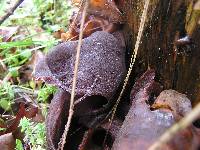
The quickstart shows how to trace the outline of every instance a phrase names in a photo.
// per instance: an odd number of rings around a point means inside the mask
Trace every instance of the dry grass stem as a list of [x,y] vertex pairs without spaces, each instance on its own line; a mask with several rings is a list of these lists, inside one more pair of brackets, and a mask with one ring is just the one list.
[[82,43],[83,33],[83,29],[86,16],[86,11],[88,7],[88,0],[85,1],[84,9],[82,15],[80,30],[79,38],[78,42],[76,58],[74,70],[74,74],[73,79],[71,95],[70,103],[69,114],[68,118],[67,123],[65,126],[65,129],[60,142],[59,141],[58,149],[64,150],[63,149],[66,142],[67,133],[68,133],[71,122],[72,116],[73,116],[74,108],[74,101],[76,85],[78,73],[78,67],[80,59],[80,51]]
[[11,10],[8,10],[6,14],[4,16],[0,17],[0,26],[8,17],[9,19],[10,14],[11,16],[17,8],[24,0],[19,0],[13,5],[14,6],[9,9]]
[[156,150],[161,149],[161,146],[166,143],[175,136],[175,134],[179,132],[179,131],[184,129],[190,125],[192,124],[192,122],[196,120],[200,115],[200,103],[198,103],[198,105],[189,113],[182,119],[177,123],[175,124],[170,128],[155,142],[148,150]]
[[110,127],[114,118],[117,107],[120,101],[125,89],[129,79],[131,73],[133,68],[138,51],[139,46],[141,39],[144,28],[145,22],[147,17],[147,13],[149,5],[150,0],[146,0],[145,3],[143,11],[141,18],[139,29],[136,41],[135,46],[133,53],[131,57],[131,61],[130,66],[128,72],[124,81],[123,87],[117,100],[112,110],[112,115],[110,121]]

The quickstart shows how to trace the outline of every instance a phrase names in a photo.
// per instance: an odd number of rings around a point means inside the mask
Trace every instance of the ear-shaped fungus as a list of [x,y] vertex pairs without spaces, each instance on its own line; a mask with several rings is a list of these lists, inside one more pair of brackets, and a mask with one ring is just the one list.
[[[189,99],[183,94],[177,92],[173,90],[166,90],[160,93],[159,97],[155,101],[153,105],[159,106],[157,110],[151,111],[146,101],[148,101],[151,94],[159,91],[157,87],[154,85],[159,85],[154,81],[155,73],[151,70],[149,70],[139,79],[136,82],[132,90],[131,95],[132,105],[120,130],[113,145],[112,149],[115,150],[132,150],[132,149],[136,150],[140,150],[147,149],[170,127],[177,121],[181,118],[189,111],[191,110],[191,104]],[[170,142],[165,145],[163,145],[162,149],[178,150],[189,149],[197,149],[196,141],[197,139],[194,132],[194,127],[188,127],[188,128],[179,132]],[[169,107],[163,107],[167,105]]]
[[[76,89],[74,117],[77,123],[87,127],[95,126],[99,122],[106,117],[106,110],[109,111],[108,109],[113,100],[126,72],[124,59],[125,49],[124,45],[119,33],[112,34],[101,31],[97,31],[87,38],[83,39],[81,47],[80,59]],[[41,79],[49,84],[53,84],[62,89],[57,93],[52,101],[49,111],[46,123],[47,129],[47,136],[48,148],[52,149],[56,148],[65,124],[68,112],[69,99],[71,90],[76,51],[78,41],[71,41],[60,44],[52,49],[46,56],[40,59],[36,65],[34,75],[36,79]]]
[[52,149],[52,150],[56,149],[59,141],[61,137],[67,119],[69,106],[70,95],[69,93],[62,90],[59,90],[54,96],[53,100],[51,102],[49,110],[46,121],[46,129],[47,141],[47,145],[48,149]]
[[[124,47],[120,43],[120,41],[111,34],[101,31],[97,31],[87,38],[83,39],[80,56],[80,61],[78,71],[78,76],[77,80],[76,93],[78,97],[84,96],[85,95],[89,96],[96,95],[100,95],[104,97],[109,100],[113,97],[123,78],[126,70],[125,71],[124,55],[125,51]],[[36,64],[35,73],[35,79],[42,79],[48,83],[56,85],[66,91],[71,92],[71,88],[73,75],[74,65],[78,41],[71,41],[60,44],[52,49],[45,57]]]

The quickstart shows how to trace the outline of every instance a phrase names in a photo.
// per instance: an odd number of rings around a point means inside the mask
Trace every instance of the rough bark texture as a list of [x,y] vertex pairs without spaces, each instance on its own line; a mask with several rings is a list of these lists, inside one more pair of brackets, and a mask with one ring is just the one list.
[[[200,87],[199,89],[200,82],[199,78],[200,66],[200,55],[199,51],[200,41],[200,29],[197,23],[195,28],[189,25],[192,24],[192,21],[197,22],[198,16],[194,17],[194,5],[196,1],[191,1],[187,0],[183,1],[179,0],[166,0],[164,1],[152,0],[148,12],[148,17],[143,35],[142,41],[139,50],[136,63],[135,62],[134,76],[139,74],[143,72],[149,67],[155,69],[158,76],[159,83],[160,81],[166,90],[167,89],[171,88],[188,95],[192,102],[194,104],[198,102],[200,98]],[[129,49],[128,56],[132,53],[137,36],[140,19],[144,4],[144,1],[134,0],[127,0],[126,2],[118,1],[119,6],[121,10],[123,10],[127,20],[127,25],[125,26],[126,44]],[[187,34],[191,35],[192,41],[191,43],[178,46],[175,44],[177,40],[187,35]],[[189,32],[194,31],[191,33]]]

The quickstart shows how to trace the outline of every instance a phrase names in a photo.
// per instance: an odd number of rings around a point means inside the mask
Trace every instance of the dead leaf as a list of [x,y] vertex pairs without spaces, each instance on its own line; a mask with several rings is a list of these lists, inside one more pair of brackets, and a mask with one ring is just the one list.
[[2,135],[0,137],[0,149],[3,150],[14,150],[15,148],[15,140],[12,134],[13,133],[10,133]]
[[4,37],[3,38],[3,42],[6,42],[11,41],[11,37],[18,32],[19,28],[18,26],[14,27],[0,27],[0,36]]

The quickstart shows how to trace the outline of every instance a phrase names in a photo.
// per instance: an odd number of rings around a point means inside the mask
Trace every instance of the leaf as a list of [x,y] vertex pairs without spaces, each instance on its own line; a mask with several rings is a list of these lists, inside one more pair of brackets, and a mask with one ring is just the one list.
[[13,150],[15,147],[15,140],[12,134],[13,133],[10,133],[2,135],[0,137],[0,148],[3,150]]
[[22,140],[16,139],[16,145],[15,150],[25,150],[23,149],[23,145],[21,141]]
[[[20,107],[16,115],[16,117],[14,121],[7,127],[6,133],[14,132],[17,128],[20,123],[20,121],[23,117],[32,118],[37,114],[38,110],[38,108],[33,106],[28,110],[26,110],[24,104],[22,103],[21,102]],[[26,125],[28,125],[28,122],[23,123]],[[22,130],[24,130],[23,128]]]
[[[156,141],[157,141],[162,134],[169,128],[190,111],[192,107],[189,99],[183,94],[177,92],[173,90],[164,90],[159,94],[159,89],[155,81],[154,80],[155,74],[153,70],[148,70],[138,79],[132,89],[131,93],[131,97],[132,105],[130,109],[116,138],[112,148],[114,150],[122,150],[120,149],[126,150],[135,149],[133,150],[147,149]],[[194,142],[197,140],[197,134],[193,131],[195,130],[194,126],[190,126],[176,134],[177,135],[166,144],[162,146],[162,149],[176,150],[185,149],[196,149],[199,144]],[[154,100],[156,101],[152,103],[156,110],[151,110],[149,104],[150,99],[152,94],[156,96],[155,93],[160,95]]]
[[30,119],[24,117],[24,118],[21,119],[20,122],[19,126],[21,127],[21,131],[25,133],[24,141],[28,143],[30,145],[31,145],[33,150],[42,149],[44,149],[45,145],[46,134],[45,133],[45,124],[43,123],[35,123],[30,121]]
[[10,110],[11,108],[11,106],[9,100],[4,99],[0,99],[0,106],[6,111]]
[[46,102],[49,96],[55,93],[56,92],[56,88],[54,86],[46,85],[44,86],[38,91],[38,95],[37,100],[40,102]]
[[0,27],[0,35],[2,38],[2,42],[6,42],[11,39],[12,36],[17,32],[18,32],[19,27],[18,26],[16,27]]
[[9,68],[9,72],[11,73],[12,77],[18,77],[19,76],[19,72],[18,71],[19,67],[11,67],[13,68]]
[[5,129],[7,128],[1,128],[0,126],[0,132],[3,131],[7,130]]
[[0,49],[7,49],[15,47],[23,47],[30,46],[34,44],[32,40],[25,40],[23,41],[8,42],[4,42],[0,43]]

